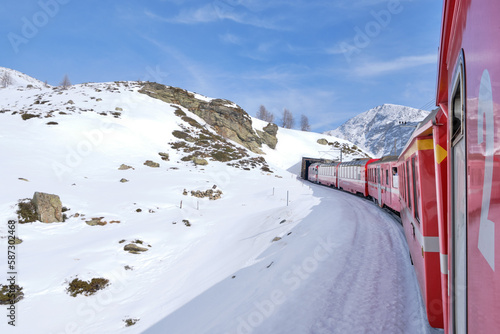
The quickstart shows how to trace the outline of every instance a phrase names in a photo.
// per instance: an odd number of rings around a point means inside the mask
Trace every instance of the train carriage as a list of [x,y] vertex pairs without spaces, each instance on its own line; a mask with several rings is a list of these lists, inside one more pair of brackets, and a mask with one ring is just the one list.
[[385,156],[379,160],[371,163],[368,165],[367,170],[368,194],[375,200],[380,207],[387,207],[396,212],[400,212],[399,189],[399,182],[397,162],[398,158],[397,156]]
[[322,164],[318,163],[314,163],[310,165],[308,169],[308,180],[315,183],[318,183],[318,172],[319,166]]
[[419,125],[412,135],[409,141],[398,159],[400,194],[400,214],[406,238],[424,302],[426,306],[427,316],[431,326],[441,328],[443,327],[443,317],[442,294],[440,266],[440,252],[435,171],[433,131],[433,123],[437,110],[424,119]]
[[498,18],[500,14],[500,2],[496,0],[444,0],[436,102],[442,110],[436,118],[436,130],[444,140],[440,140],[439,145],[441,164],[435,168],[441,174],[438,183],[446,197],[438,206],[442,253],[447,256],[442,277],[450,284],[442,294],[445,301],[445,332],[450,333],[492,333],[499,332],[500,294],[500,208],[500,65],[498,56],[500,51]]
[[338,187],[337,169],[340,162],[336,162],[332,163],[322,164],[318,166],[318,183],[336,188]]
[[339,164],[338,169],[338,187],[346,191],[356,194],[360,194],[364,196],[368,196],[368,186],[366,176],[367,165],[374,161],[379,159],[356,159],[349,162],[343,162]]

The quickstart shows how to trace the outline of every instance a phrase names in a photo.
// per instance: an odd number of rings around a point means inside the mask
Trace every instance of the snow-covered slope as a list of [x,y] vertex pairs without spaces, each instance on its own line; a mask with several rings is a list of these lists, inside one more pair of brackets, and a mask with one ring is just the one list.
[[[49,86],[38,80],[18,71],[14,70],[8,68],[0,67],[0,78],[4,78],[4,76],[8,76],[9,80],[8,86],[17,87],[21,87],[25,88],[29,85],[33,86],[33,88],[40,88],[44,86]],[[4,86],[0,84],[0,88]]]
[[[345,139],[368,151],[374,157],[379,157],[394,154],[394,146],[396,142],[397,152],[398,154],[405,145],[416,125],[428,115],[428,111],[416,109],[404,106],[389,104],[384,104],[360,114],[347,121],[336,129],[324,133],[326,134]],[[400,122],[407,122],[401,125]]]
[[[138,93],[136,82],[75,85],[66,91],[57,88],[23,89],[12,86],[0,90],[0,253],[0,285],[7,281],[7,221],[17,218],[16,212],[18,200],[32,197],[35,191],[57,194],[68,209],[66,222],[47,224],[39,222],[16,225],[16,234],[23,242],[16,247],[17,283],[23,288],[24,299],[16,304],[16,328],[8,325],[6,316],[0,323],[0,332],[5,333],[310,333],[381,332],[430,333],[401,227],[370,203],[349,195],[303,182],[285,170],[294,166],[303,154],[311,155],[325,147],[315,142],[322,135],[279,129],[277,150],[266,149],[266,158],[272,173],[263,170],[260,156],[246,151],[247,157],[229,163],[211,160],[204,166],[181,160],[188,154],[174,148],[181,131],[194,137],[202,128],[213,132],[202,120],[188,111]],[[108,278],[111,285],[93,295],[72,297],[66,291],[73,278],[85,279]],[[222,190],[222,198],[215,200],[191,196],[191,191],[213,189]],[[129,254],[123,247],[134,242],[149,249],[142,254]],[[110,222],[103,226],[85,224],[94,217]],[[146,159],[159,163],[157,169],[144,165]],[[118,170],[123,163],[133,168]],[[0,308],[7,314],[7,305]]]

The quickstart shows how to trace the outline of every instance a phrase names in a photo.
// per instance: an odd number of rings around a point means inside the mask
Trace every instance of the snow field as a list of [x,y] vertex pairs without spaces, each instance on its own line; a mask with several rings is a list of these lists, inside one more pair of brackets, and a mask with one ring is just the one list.
[[[0,110],[27,110],[44,115],[55,109],[54,117],[23,121],[19,115],[0,112],[0,263],[6,263],[6,221],[14,218],[18,199],[33,197],[35,190],[59,195],[70,216],[65,223],[16,225],[18,236],[24,242],[17,246],[18,276],[26,298],[17,304],[18,326],[12,328],[0,320],[0,332],[7,333],[345,333],[432,333],[428,326],[401,229],[394,221],[370,203],[354,196],[298,180],[297,173],[302,155],[317,156],[328,147],[315,143],[325,135],[279,129],[277,150],[265,149],[266,159],[275,173],[269,174],[256,169],[245,171],[212,161],[204,167],[179,160],[183,156],[169,147],[173,130],[180,130],[181,119],[174,115],[174,108],[162,102],[137,93],[136,88],[110,84],[77,85],[59,94],[48,88],[18,90],[16,86],[1,90]],[[86,281],[96,277],[108,278],[112,284],[92,296],[71,297],[66,291],[69,281],[77,277]],[[214,201],[192,197],[190,191],[211,189],[215,184],[223,193],[221,199]],[[126,253],[122,246],[139,239],[149,251],[139,254]],[[94,217],[121,222],[102,226],[89,226],[84,222]],[[145,160],[157,161],[161,167],[153,168],[143,165]],[[125,327],[124,319],[140,319],[134,326]],[[102,112],[120,112],[119,117],[98,115]],[[169,153],[170,161],[160,160],[159,152]],[[265,123],[254,120],[255,127],[262,129]],[[117,170],[122,163],[135,169]],[[6,270],[0,270],[0,281],[5,281]],[[202,120],[184,110],[191,117],[204,124]],[[50,102],[33,105],[35,100]],[[45,125],[53,120],[59,125]]]

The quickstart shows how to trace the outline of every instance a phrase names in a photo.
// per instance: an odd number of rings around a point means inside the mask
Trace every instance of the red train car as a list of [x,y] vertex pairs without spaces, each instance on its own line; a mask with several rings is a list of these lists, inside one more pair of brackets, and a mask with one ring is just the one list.
[[338,186],[337,170],[338,166],[341,163],[337,162],[334,162],[336,163],[321,164],[318,168],[318,182],[321,184],[337,188]]
[[318,183],[318,169],[320,165],[319,163],[314,163],[310,165],[308,169],[308,180],[315,183]]
[[500,221],[500,65],[499,61],[500,47],[500,33],[498,19],[500,12],[500,2],[496,0],[444,0],[437,92],[436,100],[441,110],[435,118],[435,144],[436,160],[435,169],[438,174],[437,191],[443,193],[443,199],[438,201],[440,242],[443,258],[442,279],[445,283],[442,295],[445,309],[445,332],[450,333],[494,333],[499,331],[500,295],[500,228],[496,226]]
[[377,203],[381,207],[386,207],[390,208],[396,212],[400,212],[399,189],[399,182],[397,162],[398,158],[397,156],[386,156],[377,161],[373,162],[368,165],[367,175],[368,185],[368,193]]
[[379,159],[356,159],[349,162],[343,162],[339,164],[338,169],[338,188],[346,191],[357,194],[361,194],[366,197],[368,194],[368,186],[366,177],[367,165],[374,161]]
[[431,326],[441,328],[443,327],[442,287],[441,283],[440,254],[436,186],[434,151],[433,128],[436,111],[422,121],[412,135],[398,160],[400,195],[400,214],[406,237],[422,295],[426,308],[428,320]]

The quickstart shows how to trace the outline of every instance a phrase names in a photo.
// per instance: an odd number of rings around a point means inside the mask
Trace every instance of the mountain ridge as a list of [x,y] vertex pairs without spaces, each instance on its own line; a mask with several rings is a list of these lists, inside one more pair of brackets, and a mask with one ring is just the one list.
[[[350,119],[335,129],[323,133],[325,134],[347,140],[369,152],[374,157],[380,157],[392,154],[399,154],[404,147],[414,129],[430,112],[405,106],[390,104],[384,104],[368,110]],[[393,151],[396,146],[396,152]]]

